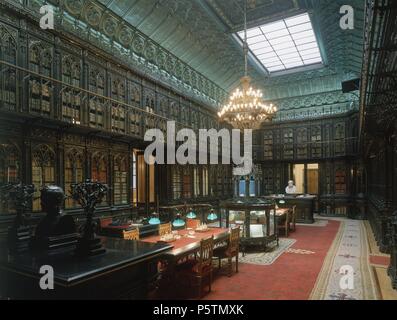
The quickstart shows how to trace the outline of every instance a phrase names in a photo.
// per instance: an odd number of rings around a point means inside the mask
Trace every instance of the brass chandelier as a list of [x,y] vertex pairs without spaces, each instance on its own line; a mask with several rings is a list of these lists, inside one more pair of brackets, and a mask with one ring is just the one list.
[[244,32],[244,45],[243,45],[245,64],[245,75],[241,79],[241,87],[238,88],[230,95],[228,103],[222,107],[218,115],[220,119],[229,123],[236,129],[256,129],[260,128],[261,124],[266,121],[271,121],[278,109],[272,104],[266,104],[263,100],[263,95],[260,89],[255,90],[251,85],[251,79],[248,75],[248,54],[247,31],[247,2],[245,2],[244,15],[244,23],[245,27]]

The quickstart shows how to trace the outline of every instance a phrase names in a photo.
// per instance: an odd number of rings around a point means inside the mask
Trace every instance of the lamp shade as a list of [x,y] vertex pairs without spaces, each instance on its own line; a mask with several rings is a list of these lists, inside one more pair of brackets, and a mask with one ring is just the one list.
[[207,217],[207,220],[210,221],[214,221],[218,219],[218,217],[216,213],[215,213],[213,209],[211,209],[210,213]]
[[182,218],[180,213],[178,213],[175,218],[173,222],[172,223],[173,227],[178,228],[184,227],[186,223],[185,222]]
[[191,207],[190,210],[186,216],[186,218],[190,219],[194,219],[198,216],[197,215],[192,209]]
[[150,219],[149,220],[149,224],[152,225],[159,225],[161,222],[159,218],[159,214],[155,212],[154,211],[151,215]]

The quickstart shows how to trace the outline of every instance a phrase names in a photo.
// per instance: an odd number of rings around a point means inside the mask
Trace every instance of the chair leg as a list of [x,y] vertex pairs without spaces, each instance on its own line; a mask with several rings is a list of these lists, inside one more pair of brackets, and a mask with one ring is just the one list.
[[221,259],[219,256],[218,261],[218,265],[220,271],[221,268]]
[[230,256],[228,259],[228,276],[231,277],[232,273],[232,259]]

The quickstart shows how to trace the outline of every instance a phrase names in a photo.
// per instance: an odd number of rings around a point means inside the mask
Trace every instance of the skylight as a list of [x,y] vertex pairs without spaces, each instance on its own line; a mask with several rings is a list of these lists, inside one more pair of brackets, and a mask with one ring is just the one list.
[[[275,72],[308,65],[322,63],[321,55],[312,26],[309,14],[305,13],[253,28],[247,30],[247,41],[250,50],[265,67],[270,72]],[[244,39],[244,30],[237,33],[241,39]]]

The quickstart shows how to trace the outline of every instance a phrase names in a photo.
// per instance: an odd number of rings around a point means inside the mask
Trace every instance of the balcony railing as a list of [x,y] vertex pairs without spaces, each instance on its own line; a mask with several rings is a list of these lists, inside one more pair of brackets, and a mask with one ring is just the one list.
[[[198,129],[208,129],[193,123],[189,120],[184,122],[179,121],[156,114],[154,110],[140,106],[125,103],[103,95],[38,73],[0,60],[0,111],[7,111],[20,116],[39,117],[45,119],[64,122],[72,126],[89,128],[140,139],[143,139],[147,130],[156,128],[162,131],[166,140],[167,136],[167,121],[175,121],[176,132],[182,129],[192,129],[196,134],[197,140],[199,136]],[[14,83],[10,83],[10,73]]]
[[[136,106],[84,89],[38,73],[33,71],[16,66],[5,61],[0,61],[0,106],[1,110],[27,113],[55,120],[60,120],[72,124],[96,128],[123,134],[143,137],[146,130],[153,128],[166,129],[166,121],[175,121],[177,130],[184,128],[194,129],[190,124],[181,122],[156,114],[152,110],[148,111],[139,106]],[[13,74],[15,79],[15,84],[11,86],[7,81],[6,75]]]

